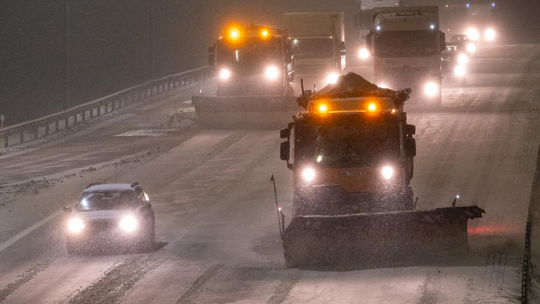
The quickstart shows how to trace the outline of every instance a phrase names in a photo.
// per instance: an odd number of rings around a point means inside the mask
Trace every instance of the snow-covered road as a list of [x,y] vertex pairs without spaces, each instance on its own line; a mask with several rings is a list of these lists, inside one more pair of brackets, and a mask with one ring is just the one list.
[[[186,116],[181,113],[181,127],[169,121],[175,112],[190,106],[182,103],[192,92],[179,93],[153,105],[129,110],[115,117],[88,127],[70,141],[50,142],[42,146],[3,155],[0,159],[0,184],[26,183],[0,188],[0,241],[12,244],[0,248],[0,302],[9,303],[373,303],[517,303],[521,290],[521,265],[525,223],[540,136],[540,74],[534,74],[540,45],[488,47],[479,51],[485,55],[475,59],[475,73],[469,77],[467,86],[445,88],[442,110],[434,112],[412,107],[408,108],[410,122],[416,125],[418,153],[412,186],[420,209],[450,205],[455,194],[461,195],[460,205],[476,204],[486,210],[485,218],[469,223],[471,252],[422,260],[403,257],[403,263],[387,265],[382,261],[375,267],[345,271],[285,269],[279,237],[270,176],[276,177],[279,200],[289,215],[292,192],[292,174],[279,159],[279,133],[275,131],[215,131],[184,128]],[[112,181],[116,178],[120,182],[138,181],[150,195],[156,214],[158,248],[154,252],[117,255],[69,256],[65,251],[63,239],[63,215],[39,222],[75,200],[85,184],[96,181]],[[149,136],[114,136],[121,134],[148,134],[147,130],[168,129]]]

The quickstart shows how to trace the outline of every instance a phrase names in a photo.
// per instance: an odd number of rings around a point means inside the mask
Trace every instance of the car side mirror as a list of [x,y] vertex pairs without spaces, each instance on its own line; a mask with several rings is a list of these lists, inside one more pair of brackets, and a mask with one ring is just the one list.
[[70,213],[71,211],[72,213],[72,208],[67,206],[65,206],[64,208],[63,206],[63,211],[66,212]]
[[288,161],[290,158],[290,144],[287,140],[287,142],[282,142],[280,148],[280,159],[286,161]]
[[406,156],[412,157],[416,156],[416,143],[415,139],[411,138],[407,138],[404,143],[404,148]]

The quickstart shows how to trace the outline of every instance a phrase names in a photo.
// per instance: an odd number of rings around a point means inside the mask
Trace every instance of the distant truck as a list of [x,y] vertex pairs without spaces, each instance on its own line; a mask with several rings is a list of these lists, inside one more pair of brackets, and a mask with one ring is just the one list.
[[441,63],[441,53],[445,48],[445,34],[439,30],[438,8],[434,6],[428,7],[411,7],[377,8],[374,17],[374,28],[367,37],[367,43],[369,51],[374,58],[374,79],[377,85],[391,89],[412,88],[411,103],[422,103],[429,106],[440,106],[442,98],[441,91],[442,86]]
[[439,6],[440,26],[448,37],[461,34],[467,34],[471,40],[475,41],[490,42],[495,41],[497,37],[497,28],[495,20],[498,6],[496,0],[448,0],[443,2],[436,0],[401,0],[401,6],[431,6],[435,5]]
[[303,79],[309,84],[313,83],[322,88],[326,84],[335,82],[346,66],[345,34],[344,25],[344,14],[341,12],[295,12],[291,13],[286,13],[282,15],[283,27],[289,32],[289,40],[295,60],[295,71],[296,79]]
[[373,19],[375,12],[375,8],[388,7],[400,7],[400,0],[363,0],[359,1],[360,12],[355,15],[355,25],[357,32],[359,44],[358,54],[361,60],[365,61],[371,57],[369,52],[367,48],[366,42],[367,36],[373,28]]

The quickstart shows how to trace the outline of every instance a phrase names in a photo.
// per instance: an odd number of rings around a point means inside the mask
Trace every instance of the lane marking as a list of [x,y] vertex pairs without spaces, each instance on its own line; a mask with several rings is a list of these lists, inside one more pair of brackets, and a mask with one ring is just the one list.
[[8,240],[0,245],[0,252],[1,252],[19,240],[23,238],[38,228],[50,221],[58,216],[63,212],[62,210],[58,210],[58,211],[41,220],[37,222],[31,226],[25,229]]
[[192,102],[192,100],[190,99],[188,100],[186,100],[181,103],[185,104],[191,104]]

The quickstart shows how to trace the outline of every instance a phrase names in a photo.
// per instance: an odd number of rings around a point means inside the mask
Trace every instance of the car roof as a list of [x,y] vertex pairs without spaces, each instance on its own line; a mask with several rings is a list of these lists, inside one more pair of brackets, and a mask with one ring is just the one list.
[[124,184],[118,183],[116,184],[104,184],[94,185],[85,189],[84,189],[83,193],[89,192],[110,191],[132,191],[136,188],[131,186],[131,184]]

